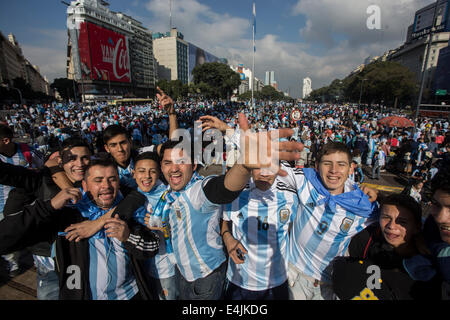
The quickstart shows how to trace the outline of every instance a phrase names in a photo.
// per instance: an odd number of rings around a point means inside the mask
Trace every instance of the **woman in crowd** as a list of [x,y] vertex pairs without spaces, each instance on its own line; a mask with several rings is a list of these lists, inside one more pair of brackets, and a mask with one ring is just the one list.
[[333,287],[339,299],[401,300],[420,299],[437,300],[441,298],[440,285],[432,266],[424,267],[423,272],[427,275],[419,280],[413,270],[419,257],[429,257],[430,253],[426,247],[421,231],[422,225],[422,213],[420,205],[410,196],[401,194],[392,194],[381,201],[379,221],[366,228],[351,240],[348,251],[349,257],[336,260],[333,266]]

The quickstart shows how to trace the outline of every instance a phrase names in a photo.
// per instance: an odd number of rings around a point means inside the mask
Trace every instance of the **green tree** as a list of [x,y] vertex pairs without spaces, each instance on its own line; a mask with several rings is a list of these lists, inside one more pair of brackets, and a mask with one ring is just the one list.
[[217,62],[205,63],[197,66],[192,70],[194,84],[197,85],[202,95],[207,98],[229,98],[234,90],[240,85],[240,75],[232,70],[231,70],[229,66],[225,64]]
[[[65,78],[56,78],[50,86],[53,90],[57,90],[63,100],[67,100],[70,99],[75,100],[74,89],[74,80]],[[80,100],[80,94],[76,91],[77,99],[79,102]],[[75,90],[77,90],[77,86],[75,82]]]
[[397,102],[404,105],[410,103],[418,93],[418,89],[414,74],[407,68],[398,63],[390,61],[384,62],[377,62],[370,64],[359,73],[351,75],[342,80],[336,79],[329,85],[312,91],[309,100],[315,100],[321,102],[326,102],[347,101],[358,102],[361,94],[361,103],[370,104],[375,103],[393,106]]
[[396,62],[388,61],[373,63],[369,65],[359,74],[349,77],[346,91],[346,95],[353,101],[358,101],[361,94],[361,102],[369,104],[376,103],[382,103],[389,106],[393,106],[396,100],[403,104],[410,103],[417,93],[417,87],[414,74],[407,68]]
[[176,80],[168,81],[164,79],[157,81],[157,86],[158,86],[167,94],[175,100],[180,99],[187,97],[189,92],[189,88],[187,84],[183,84],[180,80]]

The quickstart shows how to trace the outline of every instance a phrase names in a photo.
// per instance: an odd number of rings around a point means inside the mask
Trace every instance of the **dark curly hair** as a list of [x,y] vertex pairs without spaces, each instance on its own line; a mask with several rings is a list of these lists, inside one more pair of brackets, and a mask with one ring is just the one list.
[[433,195],[437,190],[441,190],[445,192],[450,194],[450,168],[447,166],[443,167],[442,167],[434,177],[431,182],[431,188]]

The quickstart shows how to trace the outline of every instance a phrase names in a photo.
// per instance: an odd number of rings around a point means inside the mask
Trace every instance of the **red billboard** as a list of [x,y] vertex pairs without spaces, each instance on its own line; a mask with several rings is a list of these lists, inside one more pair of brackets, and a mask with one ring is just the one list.
[[131,76],[127,41],[125,36],[113,31],[88,22],[82,22],[80,25],[80,32],[78,41],[81,63],[82,74],[84,79],[124,82],[131,82]]

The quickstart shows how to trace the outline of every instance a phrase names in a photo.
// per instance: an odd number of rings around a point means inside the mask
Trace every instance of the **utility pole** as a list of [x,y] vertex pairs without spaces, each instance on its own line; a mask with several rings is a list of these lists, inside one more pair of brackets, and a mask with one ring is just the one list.
[[360,107],[362,95],[363,83],[363,82],[369,80],[367,79],[362,79],[361,82],[360,97],[359,96],[358,110]]
[[431,47],[432,43],[433,34],[435,30],[436,18],[438,8],[439,0],[437,0],[434,12],[433,17],[432,23],[430,31],[427,45],[426,56],[423,64],[421,78],[421,83],[419,95],[415,114],[414,123],[414,132],[418,131],[417,130],[417,124],[419,111],[422,100],[423,93],[425,80],[425,75],[427,68],[428,60]]
[[[80,72],[80,76],[82,92],[82,103],[84,103],[85,99],[84,84],[81,65],[81,60],[80,53],[78,45],[78,31],[76,28],[75,18],[73,21],[73,25],[68,22],[67,25],[70,30],[70,26],[72,26],[73,29],[75,34],[76,40],[76,45],[78,56],[78,65]],[[70,7],[70,4],[64,1],[61,1],[61,3],[69,7]],[[73,42],[72,44],[72,49],[73,47]]]

